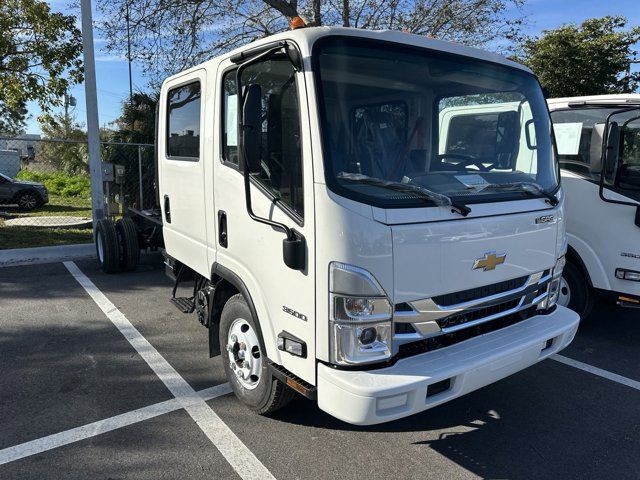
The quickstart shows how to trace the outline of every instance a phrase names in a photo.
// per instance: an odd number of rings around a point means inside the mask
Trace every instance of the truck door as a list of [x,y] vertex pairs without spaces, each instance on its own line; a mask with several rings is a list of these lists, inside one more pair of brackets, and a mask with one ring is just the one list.
[[[315,385],[315,280],[313,190],[310,146],[303,132],[308,131],[308,123],[300,120],[308,117],[305,101],[301,101],[304,84],[302,74],[295,71],[289,60],[280,57],[247,66],[243,74],[243,85],[256,84],[261,86],[263,110],[261,172],[252,176],[251,191],[254,214],[283,223],[303,235],[307,245],[306,267],[301,271],[289,269],[283,261],[283,233],[269,226],[252,220],[247,213],[242,173],[238,167],[237,126],[237,91],[235,67],[229,61],[221,63],[218,81],[221,92],[217,112],[220,129],[219,156],[214,168],[214,201],[219,230],[226,229],[226,234],[218,235],[217,262],[235,272],[245,283],[255,305],[269,358],[309,382]],[[277,350],[277,338],[284,331],[304,341],[307,347],[306,359]]]
[[203,139],[204,123],[202,94],[205,90],[205,70],[200,70],[172,80],[163,86],[161,98],[158,151],[160,198],[163,220],[163,233],[166,248],[172,255],[196,270],[205,277],[209,277],[210,273],[207,258],[207,242],[205,214],[204,165],[203,159],[204,147]]

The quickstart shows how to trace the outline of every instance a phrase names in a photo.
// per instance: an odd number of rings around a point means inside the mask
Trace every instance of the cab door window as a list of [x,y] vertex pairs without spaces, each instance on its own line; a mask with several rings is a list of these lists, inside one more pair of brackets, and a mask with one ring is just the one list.
[[[244,70],[242,76],[242,85],[256,84],[261,87],[262,97],[262,127],[261,172],[253,176],[267,192],[278,202],[297,217],[303,218],[303,184],[300,119],[297,88],[293,66],[287,59],[274,59],[251,65]],[[237,98],[236,71],[232,70],[225,73],[222,80],[224,93],[223,104],[223,140],[222,151],[224,160],[234,165],[238,164],[237,156],[236,113]]]

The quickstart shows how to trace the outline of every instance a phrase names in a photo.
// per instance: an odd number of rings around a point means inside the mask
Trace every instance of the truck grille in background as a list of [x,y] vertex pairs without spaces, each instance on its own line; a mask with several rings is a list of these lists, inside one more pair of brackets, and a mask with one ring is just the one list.
[[437,296],[431,298],[437,305],[444,307],[475,300],[502,293],[522,287],[529,277],[529,275],[517,278],[475,288]]

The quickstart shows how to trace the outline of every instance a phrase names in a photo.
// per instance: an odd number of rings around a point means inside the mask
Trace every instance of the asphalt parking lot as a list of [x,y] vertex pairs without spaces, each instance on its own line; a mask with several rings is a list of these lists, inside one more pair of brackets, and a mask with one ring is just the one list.
[[219,359],[208,359],[207,335],[194,316],[182,315],[169,301],[171,282],[163,274],[161,261],[149,255],[135,273],[105,276],[93,260],[0,268],[0,479],[63,479],[293,478],[443,478],[452,479],[485,478],[537,479],[552,478],[640,478],[640,312],[599,303],[589,320],[583,323],[574,342],[557,360],[548,360],[490,386],[416,416],[373,427],[354,427],[334,419],[303,398],[296,399],[287,409],[269,417],[256,416],[230,396]]

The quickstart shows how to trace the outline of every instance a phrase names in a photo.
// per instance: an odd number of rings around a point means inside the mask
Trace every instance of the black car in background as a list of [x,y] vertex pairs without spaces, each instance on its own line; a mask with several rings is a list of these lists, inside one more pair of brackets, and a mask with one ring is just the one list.
[[17,205],[22,210],[32,210],[37,207],[44,205],[48,202],[48,193],[46,187],[41,183],[16,179],[13,179],[5,175],[0,173],[0,204],[10,204]]

